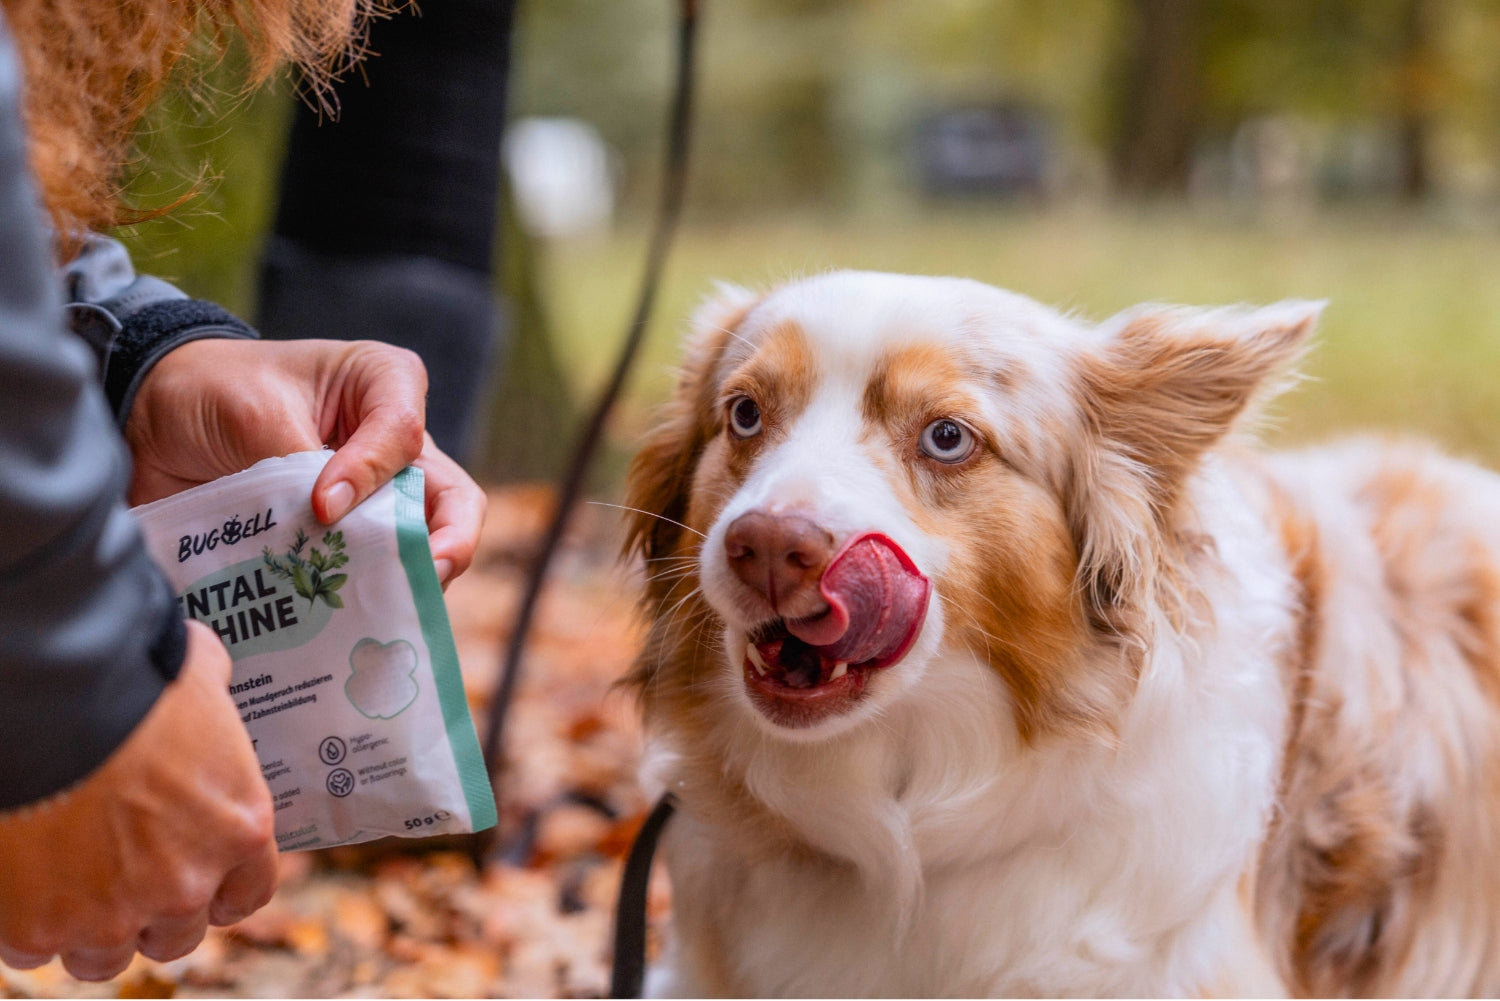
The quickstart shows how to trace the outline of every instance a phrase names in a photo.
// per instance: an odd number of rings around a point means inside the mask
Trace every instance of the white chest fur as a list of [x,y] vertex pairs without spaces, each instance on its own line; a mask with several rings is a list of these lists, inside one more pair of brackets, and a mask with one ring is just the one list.
[[[1243,504],[1215,504],[1211,495],[1232,485],[1218,478],[1199,481],[1210,510],[1237,512],[1212,527],[1214,567],[1199,584],[1214,616],[1177,635],[1162,621],[1115,745],[1059,741],[1021,749],[1000,679],[987,666],[962,653],[946,653],[929,665],[923,683],[878,720],[827,744],[779,743],[754,730],[725,735],[725,759],[750,792],[815,850],[751,860],[736,831],[717,828],[688,804],[669,829],[664,851],[674,887],[674,942],[650,984],[655,993],[690,995],[719,992],[770,996],[1137,995],[1281,991],[1256,945],[1240,889],[1268,821],[1283,733],[1284,700],[1276,661],[1288,636],[1286,571],[1267,555],[1275,549]],[[668,751],[653,769],[669,782],[674,764]]]

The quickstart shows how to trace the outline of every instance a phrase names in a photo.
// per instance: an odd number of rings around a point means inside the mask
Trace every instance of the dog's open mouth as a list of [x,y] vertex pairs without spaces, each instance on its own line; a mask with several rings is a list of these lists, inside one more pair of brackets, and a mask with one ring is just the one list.
[[792,620],[777,619],[755,628],[749,636],[744,664],[745,680],[758,707],[776,724],[801,728],[848,709],[863,696],[870,674],[900,661],[919,635],[930,596],[931,584],[902,549],[885,535],[869,533],[850,539],[830,563],[819,584],[828,609],[812,618]]

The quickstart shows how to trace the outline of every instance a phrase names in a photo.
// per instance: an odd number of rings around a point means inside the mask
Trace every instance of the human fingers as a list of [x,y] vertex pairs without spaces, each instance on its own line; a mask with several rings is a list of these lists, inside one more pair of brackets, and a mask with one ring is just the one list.
[[27,970],[34,969],[47,964],[54,956],[56,952],[42,952],[19,950],[0,943],[0,962],[14,969],[21,970]]
[[[216,796],[219,837],[213,864],[214,893],[205,911],[205,920],[214,924],[229,924],[239,920],[263,906],[274,892],[277,878],[273,808],[247,735],[225,691],[232,666],[215,633],[190,619],[189,651],[183,672],[192,671],[191,682],[209,686],[201,711],[205,725],[221,730],[220,757],[234,770]],[[223,656],[221,665],[215,657],[201,655],[199,651]]]
[[321,401],[336,364],[326,359],[335,352],[294,342],[247,341],[209,338],[179,346],[157,362],[141,385],[124,432],[134,460],[129,496],[132,503],[145,503],[240,470],[268,457],[322,448]]
[[179,958],[192,952],[205,936],[209,917],[208,908],[204,907],[193,914],[183,916],[162,918],[153,922],[141,933],[137,945],[138,951],[149,958],[163,963]]
[[338,388],[339,426],[349,429],[346,440],[339,446],[314,485],[312,502],[315,515],[326,525],[336,521],[418,457],[424,446],[426,371],[419,357],[413,352],[374,342],[356,342],[346,363],[347,371]]
[[277,857],[273,841],[265,850],[231,870],[220,885],[208,911],[208,922],[217,926],[229,925],[241,921],[267,904],[274,894],[278,879]]
[[102,981],[110,979],[120,973],[129,965],[135,954],[134,943],[126,945],[118,945],[94,948],[81,948],[64,951],[61,955],[62,962],[68,973],[78,980],[89,981]]
[[439,449],[428,436],[421,456],[416,463],[424,471],[425,499],[429,533],[429,545],[440,582],[445,586],[468,569],[477,550],[487,507],[487,495],[458,464]]

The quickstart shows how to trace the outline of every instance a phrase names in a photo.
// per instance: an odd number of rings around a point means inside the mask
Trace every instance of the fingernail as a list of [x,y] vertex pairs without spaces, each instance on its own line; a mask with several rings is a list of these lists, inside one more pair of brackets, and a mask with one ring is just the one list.
[[329,522],[335,522],[345,515],[352,505],[355,491],[351,484],[346,481],[339,481],[325,493],[325,507]]
[[439,582],[446,582],[452,571],[452,561],[445,559],[438,559],[433,562]]

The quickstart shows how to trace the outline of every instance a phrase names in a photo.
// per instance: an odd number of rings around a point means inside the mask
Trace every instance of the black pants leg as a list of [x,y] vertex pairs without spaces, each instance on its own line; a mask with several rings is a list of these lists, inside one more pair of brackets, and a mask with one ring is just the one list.
[[291,130],[275,224],[262,264],[258,323],[265,336],[277,338],[327,337],[381,340],[412,349],[422,356],[430,375],[428,425],[439,446],[462,460],[471,447],[475,416],[500,338],[501,314],[491,286],[510,43],[515,0],[422,0],[419,15],[408,10],[372,26],[370,47],[374,54],[336,88],[338,119],[321,121],[318,111],[299,103]]

